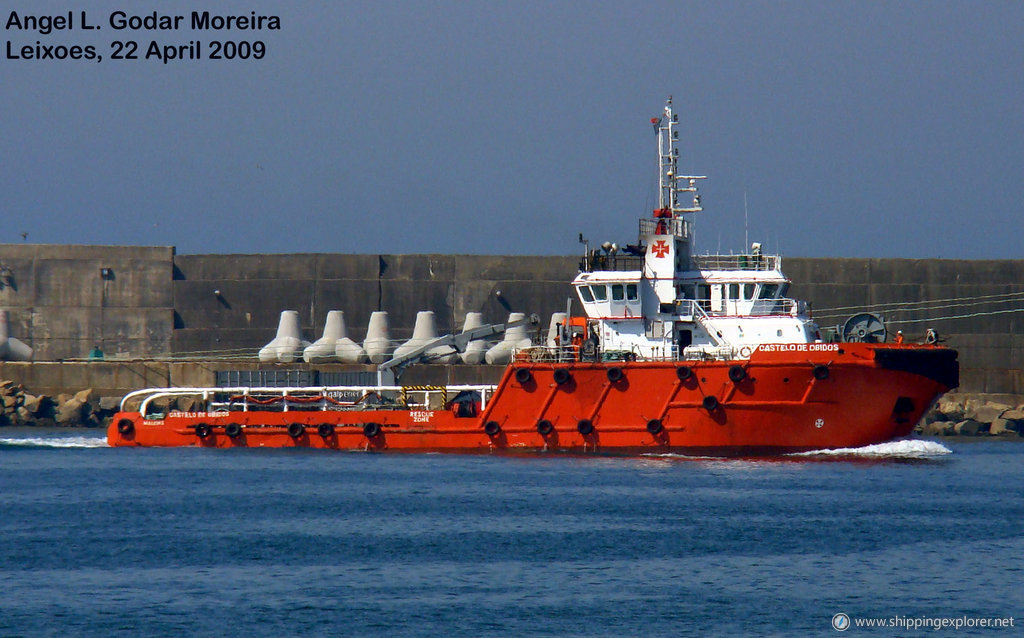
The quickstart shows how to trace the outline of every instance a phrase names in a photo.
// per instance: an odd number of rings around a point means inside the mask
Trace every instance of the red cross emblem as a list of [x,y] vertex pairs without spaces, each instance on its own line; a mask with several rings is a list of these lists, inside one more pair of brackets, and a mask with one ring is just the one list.
[[669,251],[669,246],[666,241],[662,240],[658,240],[652,247],[652,251],[656,257],[661,258],[665,257]]

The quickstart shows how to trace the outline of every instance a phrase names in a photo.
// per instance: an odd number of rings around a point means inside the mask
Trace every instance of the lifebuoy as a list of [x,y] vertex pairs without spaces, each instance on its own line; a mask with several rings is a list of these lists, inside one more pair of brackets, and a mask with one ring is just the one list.
[[734,383],[738,383],[742,381],[747,377],[747,373],[743,366],[738,365],[734,365],[729,368],[728,376]]
[[829,377],[830,373],[828,366],[821,364],[819,364],[814,366],[812,373],[815,379],[820,380],[824,380]]
[[577,429],[581,435],[586,436],[594,432],[594,427],[592,422],[588,419],[580,419],[577,424]]
[[300,423],[290,423],[287,429],[288,434],[293,438],[299,438],[304,434],[305,430],[305,426]]
[[680,381],[686,381],[693,376],[693,371],[691,367],[685,366],[679,366],[676,370],[677,376]]
[[117,425],[117,429],[119,433],[123,435],[127,435],[131,434],[134,430],[134,423],[129,419],[120,419]]
[[208,437],[212,433],[212,429],[210,425],[204,423],[196,424],[195,430],[196,434],[199,438],[204,439]]
[[497,435],[501,432],[500,424],[495,421],[489,421],[484,424],[484,430],[487,435],[493,437]]
[[748,358],[751,356],[752,352],[751,348],[748,346],[742,346],[739,351],[739,356],[744,358]]
[[237,437],[241,434],[242,430],[241,426],[237,423],[229,423],[225,428],[225,434],[229,437],[233,439]]
[[520,368],[516,370],[515,375],[516,381],[521,385],[527,384],[531,381],[533,376],[530,370],[526,368]]
[[363,432],[366,437],[371,439],[381,434],[381,425],[377,423],[372,422],[366,423],[363,427]]
[[719,407],[719,403],[718,399],[714,396],[709,395],[702,398],[702,404],[703,408],[710,412],[713,411]]
[[334,426],[330,424],[324,423],[319,424],[317,429],[318,435],[323,438],[327,438],[333,434],[335,430]]
[[658,419],[650,419],[646,425],[646,429],[650,434],[655,435],[659,434],[664,429],[662,422]]
[[539,434],[546,436],[552,433],[554,429],[552,422],[548,420],[544,419],[539,421],[536,427]]
[[561,368],[554,371],[553,376],[554,380],[557,385],[563,385],[567,383],[571,380],[572,376],[570,372],[563,368]]
[[619,367],[612,367],[607,370],[606,375],[610,382],[614,383],[622,379],[624,375],[623,370]]

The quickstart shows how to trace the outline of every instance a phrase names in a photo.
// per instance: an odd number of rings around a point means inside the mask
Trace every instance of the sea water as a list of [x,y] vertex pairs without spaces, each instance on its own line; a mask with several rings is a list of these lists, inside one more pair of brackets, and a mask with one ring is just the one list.
[[[665,455],[635,457],[388,454],[272,449],[108,449],[101,432],[20,430],[0,429],[0,636],[315,636],[392,635],[457,636],[1018,635],[1024,622],[1024,443],[905,440],[876,446],[757,460],[731,460]],[[1014,628],[932,629],[919,619],[1011,618]],[[852,627],[842,635],[831,624],[840,612],[852,620],[885,619],[890,628]]]

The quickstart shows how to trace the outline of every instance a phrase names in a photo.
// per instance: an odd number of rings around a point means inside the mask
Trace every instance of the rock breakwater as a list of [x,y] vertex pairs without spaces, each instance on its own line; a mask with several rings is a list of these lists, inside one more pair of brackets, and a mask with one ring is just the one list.
[[915,431],[925,436],[991,436],[1011,438],[1024,437],[1024,404],[1013,401],[1009,402],[987,398],[983,396],[958,395],[953,394],[942,398],[922,419]]
[[120,401],[116,398],[98,397],[92,389],[85,389],[73,394],[58,394],[57,396],[37,395],[27,390],[20,384],[10,381],[0,381],[0,425],[56,427],[102,427],[116,411]]

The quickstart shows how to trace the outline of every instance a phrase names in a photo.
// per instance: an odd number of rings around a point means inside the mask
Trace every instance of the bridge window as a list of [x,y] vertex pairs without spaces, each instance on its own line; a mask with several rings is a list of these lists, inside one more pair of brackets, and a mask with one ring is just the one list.
[[589,286],[579,286],[579,291],[582,298],[584,302],[589,303],[594,301],[594,297],[591,293]]
[[637,284],[628,284],[626,287],[626,296],[629,301],[634,301],[638,300],[638,288]]
[[743,286],[743,300],[750,300],[754,299],[755,287],[755,283],[744,283]]
[[597,301],[607,301],[607,287],[604,285],[592,285],[591,287],[593,294]]
[[729,299],[733,300],[737,300],[739,297],[739,284],[733,283],[734,284],[729,284],[728,289]]
[[624,286],[621,284],[614,284],[611,286],[612,292],[612,301],[620,301],[624,300]]
[[779,287],[778,284],[762,284],[759,296],[760,299],[774,299]]

